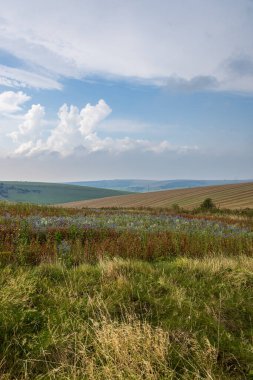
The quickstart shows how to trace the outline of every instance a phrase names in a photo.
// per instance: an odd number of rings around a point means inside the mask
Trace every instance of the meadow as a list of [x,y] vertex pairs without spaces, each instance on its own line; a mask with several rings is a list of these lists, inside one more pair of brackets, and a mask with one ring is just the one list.
[[26,202],[36,204],[53,204],[93,199],[128,194],[127,192],[108,189],[101,189],[85,186],[78,186],[66,184],[55,183],[33,182],[11,181],[2,181],[0,184],[0,200],[12,202]]
[[0,379],[132,379],[253,379],[253,219],[252,210],[216,210],[150,209],[146,208],[124,209],[78,209],[20,204],[15,205],[2,202],[0,206]]

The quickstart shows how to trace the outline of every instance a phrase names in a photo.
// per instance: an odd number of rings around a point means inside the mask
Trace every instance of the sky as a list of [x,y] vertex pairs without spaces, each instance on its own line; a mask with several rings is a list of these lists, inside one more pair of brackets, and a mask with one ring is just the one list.
[[53,182],[123,178],[167,179],[253,179],[253,0],[42,0],[0,0],[0,180],[48,181]]

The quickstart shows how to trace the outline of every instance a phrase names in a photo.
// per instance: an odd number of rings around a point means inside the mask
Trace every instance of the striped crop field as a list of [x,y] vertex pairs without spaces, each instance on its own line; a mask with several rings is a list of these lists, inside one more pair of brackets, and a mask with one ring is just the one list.
[[118,207],[124,207],[128,208],[137,207],[167,207],[169,208],[176,204],[186,209],[192,209],[199,206],[201,202],[207,198],[212,198],[216,206],[222,208],[236,209],[245,208],[253,208],[253,182],[248,183],[232,184],[224,185],[203,187],[184,189],[160,191],[138,194],[134,194],[104,198],[94,200],[73,202],[64,204],[64,207],[78,208],[87,207],[95,208]]

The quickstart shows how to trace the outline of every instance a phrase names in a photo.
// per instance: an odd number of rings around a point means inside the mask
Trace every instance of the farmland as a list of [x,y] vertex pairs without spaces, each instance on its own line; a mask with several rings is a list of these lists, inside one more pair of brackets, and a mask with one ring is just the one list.
[[213,186],[247,182],[251,182],[251,180],[192,180],[190,179],[162,180],[124,179],[125,180],[120,179],[118,180],[104,180],[92,181],[70,182],[70,184],[77,185],[86,186],[90,186],[98,188],[110,189],[126,191],[133,192],[144,192],[166,190],[172,189],[189,188],[209,186]]
[[99,208],[108,207],[123,207],[127,208],[144,207],[163,207],[170,208],[175,204],[185,209],[192,209],[198,207],[203,200],[208,197],[212,198],[216,205],[221,208],[237,209],[242,208],[253,208],[253,182],[248,183],[232,184],[227,185],[200,187],[188,189],[170,190],[140,194],[133,194],[122,196],[117,196],[104,199],[77,202],[64,205],[66,207],[75,207],[79,208],[86,207],[95,207]]
[[124,192],[106,189],[99,189],[92,187],[85,187],[53,183],[33,182],[25,182],[13,181],[5,182],[0,182],[0,200],[6,200],[12,202],[26,202],[38,204],[51,204],[83,200],[93,199],[110,196],[126,194],[126,192]]
[[253,217],[248,211],[220,212],[199,212],[147,209],[77,209],[19,204],[15,205],[1,202],[0,210],[0,379],[121,379],[176,379],[250,379],[253,371],[252,308],[253,274]]

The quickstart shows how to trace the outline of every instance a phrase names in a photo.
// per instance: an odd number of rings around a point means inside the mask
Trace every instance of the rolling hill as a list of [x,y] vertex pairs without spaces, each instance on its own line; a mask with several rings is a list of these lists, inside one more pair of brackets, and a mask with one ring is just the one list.
[[154,180],[132,179],[115,179],[113,180],[84,181],[78,182],[73,182],[68,184],[84,186],[90,186],[98,188],[102,188],[118,190],[132,192],[144,192],[164,190],[186,188],[209,186],[221,185],[246,182],[251,182],[251,180],[199,180],[187,179],[165,180]]
[[0,200],[15,202],[24,202],[40,204],[54,204],[66,202],[70,202],[115,196],[118,195],[128,194],[127,192],[105,189],[100,189],[92,187],[77,186],[52,183],[28,182],[12,182],[2,181],[0,184]]
[[170,190],[137,194],[133,194],[122,196],[116,196],[104,199],[85,201],[71,203],[63,205],[66,207],[74,207],[78,208],[87,207],[97,208],[108,207],[124,207],[128,208],[139,207],[172,207],[173,204],[177,204],[181,207],[191,209],[199,206],[202,201],[208,197],[212,198],[216,205],[222,208],[229,208],[233,209],[242,208],[253,208],[253,182],[248,183],[232,184],[225,185],[202,187],[188,189]]

